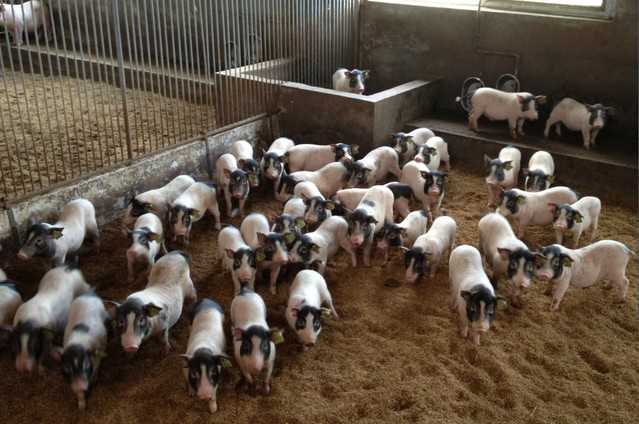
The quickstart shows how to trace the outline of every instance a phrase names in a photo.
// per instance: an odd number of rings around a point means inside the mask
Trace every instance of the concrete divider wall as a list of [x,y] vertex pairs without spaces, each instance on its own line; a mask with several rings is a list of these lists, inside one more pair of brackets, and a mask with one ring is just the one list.
[[217,133],[204,139],[195,141],[136,160],[119,168],[72,182],[66,185],[17,203],[0,212],[0,242],[6,246],[20,242],[25,235],[29,217],[33,217],[50,222],[55,220],[63,206],[71,200],[81,197],[88,199],[95,205],[99,225],[103,225],[119,218],[134,194],[161,186],[179,174],[188,174],[199,180],[209,180],[209,173],[213,172],[217,157],[228,150],[228,146],[234,141],[244,139],[256,146],[256,152],[261,146],[260,139],[270,135],[271,129],[270,120],[264,116],[247,122],[238,127]]

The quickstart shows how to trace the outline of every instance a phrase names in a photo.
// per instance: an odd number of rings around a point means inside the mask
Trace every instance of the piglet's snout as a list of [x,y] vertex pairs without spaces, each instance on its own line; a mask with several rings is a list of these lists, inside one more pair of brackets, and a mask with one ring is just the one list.
[[71,388],[73,392],[77,394],[86,392],[89,388],[89,385],[87,380],[83,378],[74,378],[71,384]]

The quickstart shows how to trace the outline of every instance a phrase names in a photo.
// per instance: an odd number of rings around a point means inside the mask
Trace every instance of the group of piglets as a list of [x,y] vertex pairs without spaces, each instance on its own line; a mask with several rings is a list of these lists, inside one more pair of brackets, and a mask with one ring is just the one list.
[[[523,126],[526,120],[535,121],[539,118],[539,106],[547,102],[546,96],[535,96],[527,92],[512,93],[486,87],[482,87],[473,92],[470,98],[471,108],[468,118],[468,125],[471,130],[478,131],[478,121],[480,117],[485,116],[492,121],[508,121],[511,137],[516,140],[520,136],[524,136]],[[561,128],[562,124],[569,130],[582,132],[583,144],[586,149],[596,146],[596,140],[599,132],[603,129],[609,118],[614,116],[616,112],[614,108],[600,104],[585,104],[571,98],[564,98],[554,106],[546,122],[544,136],[549,139],[551,129],[554,125],[557,135],[561,137]]]

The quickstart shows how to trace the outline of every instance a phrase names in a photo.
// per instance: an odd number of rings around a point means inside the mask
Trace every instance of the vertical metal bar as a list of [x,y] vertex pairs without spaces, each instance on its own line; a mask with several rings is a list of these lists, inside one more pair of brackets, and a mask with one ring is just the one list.
[[[132,140],[135,144],[135,154],[142,154],[148,153],[145,138],[145,130],[139,118],[140,114],[144,113],[144,107],[141,103],[141,96],[139,80],[137,43],[135,39],[134,11],[132,2],[127,2],[122,5],[122,16],[124,20],[128,65],[130,78],[127,92],[131,107]],[[128,16],[131,15],[130,22]]]
[[[136,4],[134,9],[133,2],[131,13],[132,35],[134,47],[134,52],[135,64],[132,68],[136,78],[137,86],[137,90],[135,94],[141,107],[138,114],[142,121],[141,123],[142,131],[139,137],[143,140],[148,140],[148,144],[144,142],[145,153],[147,150],[147,144],[149,151],[157,150],[157,137],[153,135],[157,132],[157,125],[153,125],[153,131],[148,130],[149,125],[145,125],[145,122],[150,122],[155,115],[147,105],[154,101],[148,97],[152,95],[152,87],[149,87],[149,83],[145,75],[144,52],[144,39],[142,33],[142,14],[146,12],[143,0],[139,0]],[[137,17],[137,22],[134,21],[136,15]]]
[[226,101],[225,88],[227,84],[226,80],[227,78],[220,73],[226,69],[223,50],[224,50],[224,35],[222,27],[222,20],[220,16],[220,1],[216,0],[213,4],[214,22],[215,45],[214,49],[216,52],[218,66],[214,67],[216,72],[220,72],[215,79],[216,105],[216,118],[217,126],[219,127],[223,126],[226,121],[226,111],[223,103]]
[[193,43],[198,39],[193,37],[192,22],[195,17],[193,10],[194,9],[193,0],[184,3],[188,6],[186,10],[187,14],[185,15],[187,26],[185,29],[185,49],[186,67],[188,90],[188,100],[193,111],[189,113],[192,126],[189,138],[200,134],[199,125],[201,121],[198,115],[199,105],[195,94],[196,86],[194,79],[196,74],[195,69],[195,63],[193,53]]
[[[255,64],[256,81],[257,97],[256,102],[258,113],[262,113],[265,108],[265,102],[266,96],[265,92],[264,77],[262,74],[262,63],[263,58],[261,58],[259,62]],[[252,6],[252,11],[251,15],[252,27],[250,32],[260,36],[260,15],[259,0],[251,0]]]
[[263,110],[265,112],[269,110],[271,98],[271,93],[269,81],[267,77],[266,61],[270,58],[269,50],[270,46],[269,20],[269,8],[263,6],[260,11],[261,16],[259,22],[259,33],[264,41],[265,39],[266,41],[263,48],[263,56],[260,61],[261,65],[261,71],[265,92],[265,100]]
[[233,83],[232,90],[232,98],[230,103],[232,106],[231,116],[232,122],[238,121],[238,112],[237,103],[239,86],[237,76],[237,69],[241,62],[241,46],[240,41],[237,37],[235,31],[236,26],[235,23],[235,17],[236,11],[233,7],[235,0],[227,1],[227,14],[228,12],[227,26],[232,42],[233,40],[234,56],[234,62],[232,70]]
[[[169,56],[168,49],[168,35],[169,29],[166,20],[166,8],[161,5],[162,0],[158,0],[159,4],[157,8],[157,24],[154,26],[158,35],[158,47],[159,53],[156,52],[156,60],[161,68],[160,70],[162,78],[162,90],[166,99],[164,101],[169,102],[174,98],[174,95],[171,84],[171,80],[168,61]],[[164,148],[172,135],[178,133],[177,124],[175,118],[171,116],[170,121],[171,128],[172,130],[170,134],[167,131],[167,136],[162,138],[161,144]],[[165,30],[160,30],[162,28]]]
[[[252,116],[254,113],[253,91],[254,87],[253,76],[248,72],[252,72],[254,64],[250,57],[250,54],[245,54],[247,59],[245,65],[249,71],[244,74],[246,85],[245,95],[242,99],[243,111],[244,116]],[[251,0],[242,0],[241,7],[243,19],[241,21],[241,31],[247,39],[251,33],[250,29],[251,9]]]
[[[178,62],[180,59],[180,54],[176,48],[175,37],[175,33],[179,31],[179,16],[175,16],[175,21],[171,15],[172,23],[175,22],[177,25],[177,29],[172,27],[170,32],[171,36],[171,50],[173,58],[173,81],[175,85],[175,105],[179,104],[181,97],[180,83],[178,73]],[[182,124],[183,124],[180,130],[186,132],[185,130],[186,124],[183,111],[178,110],[177,113]],[[176,138],[181,136],[180,134],[176,134]],[[179,11],[175,14],[179,15]]]
[[126,82],[124,70],[124,65],[121,32],[121,27],[119,15],[119,6],[118,4],[120,0],[115,0],[113,3],[113,19],[115,27],[115,37],[118,66],[119,81],[121,92],[121,99],[123,107],[123,111],[125,127],[125,131],[127,144],[127,151],[128,159],[132,159],[133,155],[131,141],[131,135],[127,103],[126,92]]
[[[151,37],[149,33],[149,29],[148,18],[149,10],[147,6],[147,0],[141,0],[142,8],[139,14],[138,27],[140,42],[140,57],[141,65],[139,71],[143,76],[144,80],[144,91],[150,93],[147,95],[152,97],[151,101],[155,103],[158,99],[155,97],[156,93],[156,84],[154,84],[154,78],[155,74],[152,69],[150,52],[151,50]],[[145,107],[144,112],[150,116],[153,122],[155,136],[150,136],[150,141],[155,144],[154,150],[159,150],[159,140],[161,137],[157,134],[163,132],[163,123],[161,118],[158,123],[157,115],[153,109]],[[141,29],[142,25],[141,18],[142,14],[144,17],[144,37]],[[146,40],[146,60],[144,53],[144,40]]]

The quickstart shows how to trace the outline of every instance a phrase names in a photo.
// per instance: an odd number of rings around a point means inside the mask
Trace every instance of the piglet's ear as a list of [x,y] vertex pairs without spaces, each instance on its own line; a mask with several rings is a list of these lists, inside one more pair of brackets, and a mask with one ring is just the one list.
[[149,303],[144,306],[144,310],[148,317],[152,318],[158,315],[162,309],[162,308],[152,303]]
[[511,250],[504,248],[497,248],[497,250],[502,260],[509,260],[510,254],[511,254]]
[[263,233],[259,232],[255,235],[257,235],[257,239],[260,246],[264,246],[265,245],[267,241],[267,236]]
[[554,175],[550,175],[547,177],[547,181],[551,184],[553,184],[555,181],[555,177]]
[[574,262],[574,261],[570,256],[566,255],[562,255],[562,262],[564,267],[571,267]]
[[48,230],[48,234],[51,235],[52,238],[57,239],[61,238],[63,234],[64,227],[57,226],[59,227],[50,227]]
[[467,302],[469,302],[471,298],[471,293],[469,291],[465,291],[465,290],[460,292],[460,296]]
[[335,209],[336,205],[334,201],[328,200],[329,201],[325,201],[324,208],[328,210],[332,210],[331,211]]
[[583,215],[579,212],[578,211],[574,211],[574,218],[575,222],[580,223],[582,223],[583,219]]
[[537,95],[539,96],[535,96],[535,99],[536,103],[541,104],[545,104],[547,100],[547,97],[543,95]]
[[271,340],[275,345],[280,344],[284,342],[284,338],[282,329],[276,328],[274,327],[269,330],[269,332],[271,336]]

